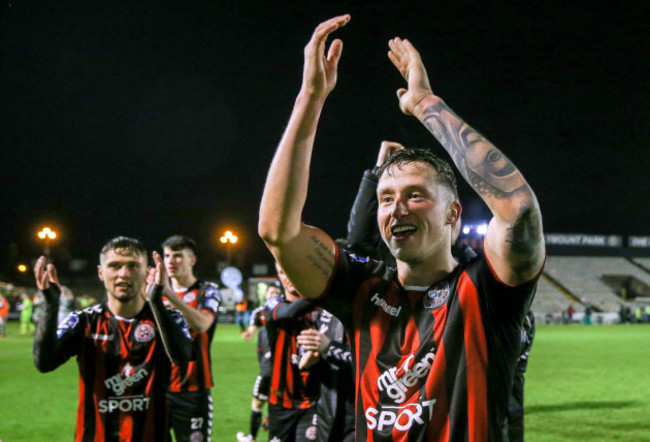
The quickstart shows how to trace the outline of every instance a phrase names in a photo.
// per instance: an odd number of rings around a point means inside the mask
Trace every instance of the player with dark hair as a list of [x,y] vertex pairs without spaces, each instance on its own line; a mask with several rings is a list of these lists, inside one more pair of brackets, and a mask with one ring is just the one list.
[[57,319],[60,285],[55,267],[42,256],[35,265],[36,284],[46,298],[46,311],[39,321],[34,342],[34,363],[40,372],[52,371],[72,357],[76,355],[80,377],[79,401],[75,441],[93,441],[97,440],[162,441],[171,440],[168,428],[165,396],[169,383],[172,362],[185,371],[191,355],[190,338],[186,322],[179,313],[163,306],[162,293],[167,280],[160,256],[154,251],[155,269],[151,270],[149,277],[152,281],[145,298],[144,288],[148,273],[146,249],[137,239],[118,237],[110,241],[102,248],[98,275],[106,290],[107,302],[71,313],[57,326]]
[[219,306],[222,301],[219,289],[214,283],[199,280],[194,273],[194,266],[197,262],[195,241],[185,236],[177,235],[167,238],[162,244],[165,268],[170,279],[172,290],[165,291],[164,295],[171,305],[181,312],[190,326],[194,358],[189,365],[186,379],[179,367],[173,366],[168,399],[172,428],[177,441],[211,440],[213,409],[211,390],[213,383],[210,349],[218,321]]
[[521,324],[532,300],[545,257],[540,207],[532,190],[520,172],[504,154],[461,119],[432,91],[420,55],[409,41],[396,38],[389,41],[389,58],[409,85],[397,91],[401,112],[417,117],[449,153],[463,177],[483,199],[493,214],[484,242],[484,254],[460,265],[451,254],[452,237],[462,210],[458,200],[451,169],[426,150],[400,151],[389,157],[380,170],[377,194],[379,232],[396,260],[396,268],[340,250],[328,234],[301,221],[306,199],[310,164],[318,120],[327,97],[336,84],[338,62],[342,52],[342,41],[334,40],[326,53],[325,49],[327,36],[350,21],[349,14],[328,20],[317,27],[304,52],[303,83],[292,114],[270,168],[260,208],[259,233],[300,294],[319,303],[343,322],[351,337],[356,383],[356,440],[501,440],[511,381],[518,353]]

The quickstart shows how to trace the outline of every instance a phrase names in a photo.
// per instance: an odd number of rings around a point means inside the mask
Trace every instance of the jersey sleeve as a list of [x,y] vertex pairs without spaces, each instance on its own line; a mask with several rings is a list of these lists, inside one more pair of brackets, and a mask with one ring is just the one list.
[[318,304],[334,315],[348,328],[351,324],[352,309],[359,289],[362,283],[373,278],[392,277],[388,274],[395,271],[383,262],[360,256],[343,249],[337,247],[337,258],[332,279],[325,293],[317,300]]
[[202,301],[200,306],[200,310],[204,310],[209,311],[215,315],[218,315],[219,306],[222,304],[222,298],[220,290],[216,284],[209,282],[205,282],[203,289],[203,294]]

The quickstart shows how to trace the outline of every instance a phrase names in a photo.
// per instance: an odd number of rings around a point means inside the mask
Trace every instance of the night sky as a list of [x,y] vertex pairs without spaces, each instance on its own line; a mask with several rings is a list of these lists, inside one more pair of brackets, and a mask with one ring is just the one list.
[[[0,25],[0,158],[2,182],[0,225],[0,274],[10,279],[14,265],[35,258],[41,248],[34,233],[45,224],[57,229],[61,238],[52,244],[54,259],[83,258],[93,266],[102,243],[119,234],[140,237],[151,248],[173,233],[184,233],[197,240],[204,272],[214,272],[214,261],[225,256],[216,238],[228,227],[241,236],[236,259],[249,263],[271,259],[256,232],[258,207],[267,170],[300,86],[304,48],[316,24],[332,16],[350,12],[352,21],[335,35],[344,41],[338,84],[326,103],[317,135],[305,221],[328,231],[334,237],[344,236],[348,215],[363,169],[373,166],[381,140],[392,140],[446,154],[418,121],[399,112],[395,91],[405,84],[386,56],[390,37],[409,38],[421,53],[434,91],[513,160],[535,190],[541,204],[546,232],[650,235],[650,177],[647,172],[650,108],[648,3],[643,1],[601,2],[505,2],[496,9],[485,2],[332,1],[256,2],[122,2],[87,0],[83,1],[15,1],[2,3]],[[490,214],[466,184],[460,187],[466,223],[485,218]]]

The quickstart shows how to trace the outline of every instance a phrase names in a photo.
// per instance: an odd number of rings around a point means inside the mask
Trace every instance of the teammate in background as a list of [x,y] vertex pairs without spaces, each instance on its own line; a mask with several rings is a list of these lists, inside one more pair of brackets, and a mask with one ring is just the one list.
[[40,257],[35,266],[36,285],[45,296],[47,305],[45,313],[39,322],[34,343],[34,363],[41,373],[52,371],[75,355],[79,366],[80,382],[79,401],[75,441],[92,441],[96,440],[165,441],[171,440],[168,428],[165,395],[168,388],[171,371],[171,361],[185,369],[191,356],[190,336],[187,325],[180,313],[164,308],[162,300],[162,292],[167,281],[161,257],[154,251],[155,268],[148,273],[154,283],[149,286],[146,300],[141,293],[148,274],[146,249],[139,240],[117,236],[101,249],[98,275],[106,290],[107,301],[84,310],[73,312],[57,327],[57,315],[59,304],[60,286],[54,264],[46,264],[45,257]]
[[356,439],[361,440],[500,440],[514,368],[518,356],[521,324],[532,300],[545,255],[540,210],[533,191],[509,159],[461,119],[432,92],[419,54],[409,41],[396,38],[389,42],[389,58],[409,85],[397,91],[401,112],[417,117],[450,154],[460,172],[487,204],[493,215],[484,242],[484,255],[460,265],[451,255],[452,235],[461,213],[453,172],[448,163],[425,150],[402,150],[389,157],[379,170],[378,197],[378,224],[382,238],[397,261],[397,269],[341,251],[327,233],[302,223],[302,212],[306,201],[310,163],[318,120],[327,96],[334,87],[343,43],[335,39],[325,55],[326,36],[350,21],[349,14],[319,24],[305,50],[303,83],[292,114],[269,171],[260,209],[259,233],[301,295],[316,300],[343,322],[350,334],[356,370]]
[[344,330],[343,324],[330,313],[320,307],[311,312],[314,328],[304,330],[298,335],[297,342],[300,347],[307,352],[312,352],[313,356],[307,363],[301,359],[301,364],[314,364],[321,360],[325,362],[323,373],[320,377],[321,385],[321,390],[316,409],[317,419],[317,440],[321,441],[344,442],[354,442],[355,438],[354,405],[354,375],[349,342]]
[[512,389],[509,401],[508,409],[504,427],[504,433],[503,438],[504,442],[524,442],[524,375],[527,368],[527,364],[535,333],[535,323],[534,314],[529,310],[525,318],[521,331],[521,341],[520,354],[515,369]]
[[[312,327],[310,311],[314,309],[314,304],[300,297],[282,269],[276,264],[278,276],[285,292],[285,299],[278,297],[272,298],[265,302],[264,313],[269,345],[271,350],[272,370],[268,409],[269,423],[269,440],[280,441],[310,441],[316,438],[316,404],[320,391],[320,380],[322,365],[318,364],[303,371],[298,367],[302,355],[297,344],[297,337],[302,330]],[[246,435],[238,432],[237,439],[241,442],[254,441],[252,434]]]
[[[263,410],[264,404],[269,400],[269,395],[272,371],[272,353],[269,345],[267,332],[265,326],[264,305],[262,305],[251,312],[250,324],[247,330],[241,334],[245,340],[249,340],[254,336],[255,332],[259,330],[256,349],[258,362],[260,369],[259,374],[256,378],[253,389],[252,395],[250,425],[248,434],[241,432],[237,433],[238,440],[245,441],[255,440],[263,421]],[[264,297],[265,301],[282,296],[280,288],[271,284],[267,289]]]
[[18,309],[20,312],[20,335],[24,336],[25,335],[33,333],[35,329],[35,326],[32,321],[33,307],[32,299],[30,297],[27,293],[21,293],[20,297],[22,298],[21,304],[18,305]]
[[162,244],[165,267],[169,276],[173,290],[165,291],[164,295],[171,305],[182,313],[191,330],[194,359],[189,362],[186,380],[180,367],[173,366],[168,399],[172,427],[177,441],[203,440],[208,442],[211,437],[213,414],[211,390],[213,383],[210,348],[218,320],[219,305],[222,301],[220,291],[214,283],[200,281],[194,274],[193,268],[196,263],[196,246],[194,241],[186,236],[176,235],[168,238]]
[[9,311],[9,303],[5,297],[0,294],[0,337],[6,337],[6,322],[8,317]]

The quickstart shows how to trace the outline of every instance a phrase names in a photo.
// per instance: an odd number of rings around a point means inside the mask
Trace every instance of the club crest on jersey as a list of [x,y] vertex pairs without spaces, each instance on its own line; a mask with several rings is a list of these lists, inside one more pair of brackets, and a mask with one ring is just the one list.
[[134,337],[137,342],[145,343],[150,341],[154,339],[155,335],[155,329],[151,324],[147,323],[142,323],[137,326],[134,332]]
[[196,300],[196,293],[193,291],[189,291],[191,292],[188,292],[184,295],[183,300],[186,303],[190,303]]
[[446,303],[450,295],[450,290],[449,283],[446,282],[435,286],[429,290],[423,300],[424,306],[427,309],[432,310],[436,309],[440,307]]

